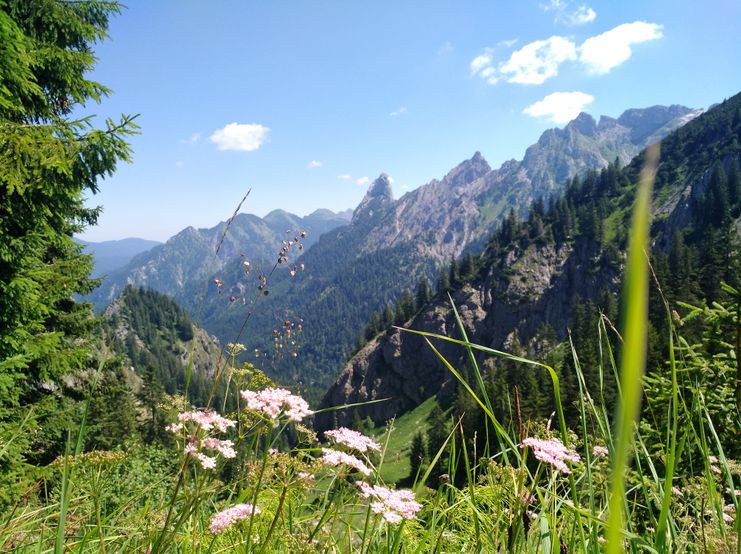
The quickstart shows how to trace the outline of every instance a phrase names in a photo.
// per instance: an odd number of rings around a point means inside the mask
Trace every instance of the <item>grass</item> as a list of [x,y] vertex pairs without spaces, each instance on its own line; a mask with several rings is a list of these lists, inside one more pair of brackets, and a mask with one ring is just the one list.
[[[380,475],[385,483],[396,483],[408,477],[410,472],[409,452],[413,437],[418,432],[425,434],[428,428],[427,418],[437,403],[435,398],[431,397],[414,409],[393,420],[393,429],[388,440],[386,457],[380,471]],[[384,441],[387,428],[378,427],[369,434],[381,442]]]
[[[177,552],[208,553],[318,552],[374,554],[444,552],[657,552],[741,553],[741,520],[738,516],[741,466],[726,454],[741,424],[733,393],[733,379],[717,382],[718,375],[735,375],[737,361],[733,354],[717,356],[684,341],[670,322],[668,331],[672,345],[666,370],[644,379],[647,326],[649,198],[655,157],[649,154],[633,214],[624,293],[624,318],[618,355],[613,354],[604,321],[594,337],[600,346],[599,381],[617,379],[618,403],[614,419],[600,395],[590,396],[596,383],[587,383],[572,346],[578,391],[579,424],[573,430],[566,425],[558,375],[551,366],[470,342],[458,318],[458,339],[418,331],[459,382],[490,430],[484,449],[472,457],[470,432],[458,418],[444,449],[449,478],[433,489],[418,483],[413,492],[386,487],[409,476],[408,451],[415,433],[425,430],[436,401],[432,398],[395,421],[389,434],[378,428],[373,435],[384,448],[383,462],[374,467],[374,456],[349,443],[321,443],[286,409],[300,401],[277,390],[263,394],[283,398],[279,411],[269,409],[268,402],[222,416],[186,407],[170,420],[182,424],[172,429],[172,444],[146,449],[130,444],[117,455],[80,453],[87,424],[83,415],[74,449],[70,437],[64,458],[49,467],[31,492],[0,517],[0,549],[19,552]],[[498,421],[478,359],[485,354],[542,370],[552,381],[556,412],[551,423],[528,421],[526,440]],[[466,351],[470,382],[434,346],[438,340],[456,344]],[[705,320],[712,329],[719,316],[728,317],[722,306],[692,308],[689,317]],[[246,389],[265,390],[263,375],[240,370]],[[650,418],[640,422],[642,397],[648,403]]]

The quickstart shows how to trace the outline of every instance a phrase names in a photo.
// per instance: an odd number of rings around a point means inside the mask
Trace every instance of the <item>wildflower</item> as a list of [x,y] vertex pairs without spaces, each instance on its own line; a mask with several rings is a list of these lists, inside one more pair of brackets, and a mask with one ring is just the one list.
[[241,396],[246,400],[248,409],[262,412],[271,418],[276,420],[282,413],[289,419],[295,421],[299,421],[305,417],[313,414],[305,400],[299,396],[291,394],[290,391],[279,388],[267,388],[257,392],[248,390],[244,390],[240,392]]
[[239,343],[227,343],[227,351],[228,351],[230,355],[235,356],[241,352],[245,350],[245,346],[243,344]]
[[380,450],[380,445],[372,439],[356,431],[341,426],[339,429],[327,431],[325,432],[325,436],[333,438],[336,443],[341,444],[358,451],[364,453],[370,449],[378,451]]
[[423,506],[415,500],[415,494],[409,490],[393,490],[377,485],[371,486],[361,481],[357,481],[356,484],[361,490],[361,495],[365,498],[372,498],[376,500],[370,504],[371,509],[374,513],[381,514],[386,521],[392,524],[397,524],[403,519],[413,520],[416,514]]
[[202,453],[198,452],[194,455],[199,461],[204,469],[214,469],[216,466],[216,458],[208,456]]
[[371,471],[361,460],[353,456],[337,450],[322,448],[323,456],[320,460],[324,463],[331,466],[346,465],[366,475],[370,475]]
[[199,427],[205,431],[209,431],[215,427],[217,429],[221,432],[225,432],[229,427],[233,427],[236,425],[236,421],[224,418],[215,412],[213,411],[200,411],[197,410],[189,412],[185,412],[178,414],[178,419],[181,424],[190,421],[195,422]]
[[681,490],[678,487],[674,486],[671,488],[671,492],[676,496],[681,496],[682,494]]
[[314,475],[308,472],[302,471],[298,473],[298,478],[306,484],[308,485],[314,483],[315,479]]
[[236,457],[236,452],[233,447],[233,442],[230,440],[222,440],[210,437],[203,439],[201,443],[202,447],[209,449],[218,451],[224,458],[232,458]]
[[261,510],[258,506],[247,503],[243,504],[238,504],[232,507],[222,511],[214,515],[211,520],[210,529],[211,533],[216,534],[220,533],[231,526],[236,522],[257,514],[261,513]]
[[550,464],[559,471],[565,474],[570,473],[570,468],[563,462],[568,461],[575,463],[580,462],[580,457],[575,451],[568,449],[557,439],[544,440],[530,437],[524,440],[522,444],[523,446],[532,448],[535,456],[539,461]]
[[735,509],[734,505],[728,504],[729,505],[724,505],[722,513],[722,517],[725,523],[729,525],[733,524],[734,520],[733,513]]
[[710,464],[710,470],[714,473],[720,475],[721,471],[717,464],[718,460],[716,456],[712,455],[708,457],[708,460]]
[[731,488],[727,487],[725,489],[726,494],[733,495],[738,497],[741,496],[741,490],[732,490]]
[[609,453],[608,449],[602,446],[595,445],[593,449],[592,454],[595,458],[607,457]]
[[183,428],[183,424],[181,423],[176,423],[168,425],[167,425],[164,430],[171,432],[176,433],[182,430]]
[[533,505],[537,503],[537,499],[536,495],[530,493],[526,490],[522,490],[520,494],[520,501],[525,505]]

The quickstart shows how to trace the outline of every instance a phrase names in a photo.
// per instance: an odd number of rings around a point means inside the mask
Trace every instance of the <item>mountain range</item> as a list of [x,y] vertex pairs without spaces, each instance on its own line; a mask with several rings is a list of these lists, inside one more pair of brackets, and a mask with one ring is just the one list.
[[[495,349],[541,356],[566,338],[570,327],[574,343],[579,343],[579,334],[588,334],[591,345],[602,313],[617,322],[617,301],[623,270],[623,259],[635,186],[646,158],[643,152],[622,170],[618,163],[571,181],[565,191],[545,207],[541,204],[524,219],[510,216],[490,239],[482,255],[476,261],[476,271],[450,291],[463,328],[471,342]],[[741,179],[738,168],[741,152],[741,95],[737,95],[683,126],[663,140],[654,191],[652,236],[654,273],[668,301],[716,300],[721,296],[719,281],[737,282],[733,253],[738,251],[738,222],[741,215]],[[320,405],[326,407],[388,399],[384,402],[358,406],[354,419],[368,417],[378,423],[415,407],[432,395],[449,402],[456,388],[455,378],[420,335],[392,327],[371,340],[348,361]],[[448,291],[440,291],[433,300],[402,327],[462,339]],[[536,377],[521,365],[510,375],[507,365],[479,352],[476,356],[485,374],[502,388],[503,398],[508,398],[519,381],[522,401],[537,402],[526,391]],[[459,372],[470,366],[467,350],[450,343],[435,341],[435,346]],[[595,122],[583,115],[566,127],[579,138],[601,127],[613,128],[615,120]],[[597,361],[581,350],[586,387],[598,387]],[[352,422],[350,410],[319,418],[319,429]],[[665,312],[662,302],[655,300],[651,323],[658,326]],[[651,142],[657,135],[645,129],[630,133]],[[562,372],[562,384],[567,391],[575,371]],[[631,109],[630,117],[646,122],[647,116]],[[546,417],[552,408],[545,406],[538,415]],[[594,314],[590,324],[582,324],[590,311]]]
[[[598,121],[584,112],[562,129],[549,129],[526,151],[521,161],[510,160],[493,170],[479,152],[441,177],[394,200],[389,177],[383,174],[374,181],[348,222],[347,215],[321,211],[301,219],[284,212],[273,212],[263,219],[239,213],[224,235],[225,222],[209,230],[185,229],[166,243],[134,258],[125,268],[112,273],[93,297],[100,307],[111,300],[128,284],[151,287],[174,297],[193,314],[198,323],[225,342],[243,342],[247,347],[247,356],[278,380],[317,391],[328,385],[351,352],[370,314],[395,301],[403,291],[412,289],[422,276],[433,280],[440,267],[467,251],[481,252],[490,236],[510,211],[524,217],[534,200],[558,196],[572,177],[603,168],[615,160],[626,163],[648,145],[698,116],[703,111],[676,106],[626,110],[618,119],[603,116]],[[289,357],[280,333],[285,322],[301,327],[302,333],[291,336]],[[307,230],[302,253],[296,249],[298,229]],[[278,252],[289,246],[291,258],[278,265]],[[223,238],[218,256],[213,254]],[[245,261],[250,262],[251,271],[245,270]]]
[[91,276],[96,277],[107,274],[124,266],[130,262],[136,255],[149,250],[161,244],[159,241],[148,240],[139,238],[126,238],[124,239],[96,242],[92,242],[76,239],[78,243],[84,245],[86,253],[91,253],[94,257],[94,268]]

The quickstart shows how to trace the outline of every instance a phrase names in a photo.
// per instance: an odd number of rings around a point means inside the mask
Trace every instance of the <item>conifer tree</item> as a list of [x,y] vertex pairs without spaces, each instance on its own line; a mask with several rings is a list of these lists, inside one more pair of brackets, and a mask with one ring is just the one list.
[[417,288],[415,300],[415,309],[419,310],[429,303],[432,297],[432,290],[429,282],[424,275],[419,281]]
[[[30,406],[63,375],[89,363],[89,339],[93,322],[90,306],[73,299],[91,291],[96,282],[90,279],[91,261],[71,237],[96,221],[100,209],[85,207],[84,196],[97,193],[99,180],[113,172],[118,162],[129,160],[130,151],[125,137],[135,131],[134,119],[124,115],[118,123],[108,120],[102,130],[95,127],[92,117],[79,116],[91,102],[99,102],[110,90],[86,77],[96,64],[92,47],[106,36],[109,17],[119,12],[120,6],[115,2],[90,1],[10,0],[0,3],[0,217],[0,397],[0,435],[4,435]],[[13,447],[23,450],[23,435]],[[0,474],[4,474],[4,462],[0,460]]]
[[426,457],[426,450],[424,437],[421,431],[418,431],[413,437],[411,444],[409,457],[410,463],[410,469],[409,480],[412,481],[416,478],[421,471],[421,469]]

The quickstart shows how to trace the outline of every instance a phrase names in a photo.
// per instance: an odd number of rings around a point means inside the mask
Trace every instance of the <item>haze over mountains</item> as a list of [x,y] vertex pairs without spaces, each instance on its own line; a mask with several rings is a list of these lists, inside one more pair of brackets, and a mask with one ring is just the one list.
[[[521,161],[511,160],[493,170],[478,151],[439,180],[435,180],[394,200],[389,178],[383,174],[374,182],[348,222],[347,215],[321,211],[302,218],[276,210],[263,219],[240,213],[232,223],[217,256],[214,251],[224,235],[224,223],[210,229],[186,229],[164,244],[135,257],[125,268],[112,273],[92,298],[101,307],[116,297],[126,284],[150,287],[174,297],[193,314],[199,324],[225,342],[235,340],[239,329],[245,327],[238,340],[246,344],[249,356],[260,354],[259,364],[273,376],[289,384],[303,384],[317,391],[328,384],[352,349],[370,314],[396,299],[403,290],[413,288],[422,275],[433,280],[440,266],[468,250],[479,251],[510,210],[524,215],[533,200],[558,194],[573,176],[604,167],[617,159],[625,164],[646,146],[702,113],[680,106],[626,110],[618,119],[603,116],[598,121],[584,112],[562,129],[549,129],[526,151]],[[281,265],[269,280],[269,296],[261,297],[253,310],[250,302],[258,286],[257,275],[267,274],[274,265],[283,240],[292,240],[299,230],[307,230],[303,253],[293,250],[290,264]],[[302,323],[303,331],[296,357],[283,356],[276,350],[272,331],[287,321]],[[288,271],[299,255],[306,270],[296,275]],[[253,270],[245,271],[246,259]]]
[[328,210],[318,210],[307,216],[301,217],[276,209],[263,218],[250,214],[237,214],[229,224],[228,233],[223,233],[228,222],[222,222],[210,229],[197,229],[189,227],[172,237],[164,244],[159,244],[110,272],[102,286],[89,297],[101,309],[117,297],[126,285],[145,286],[170,295],[191,309],[197,304],[196,297],[201,295],[205,282],[228,263],[244,254],[251,260],[261,261],[272,260],[277,255],[281,241],[302,230],[308,232],[303,247],[313,244],[321,234],[337,226],[346,224],[352,214],[348,211],[336,214]]
[[92,275],[95,277],[107,274],[112,271],[116,270],[127,264],[138,254],[147,251],[161,243],[158,241],[149,240],[138,238],[124,238],[126,239],[96,242],[92,242],[76,239],[78,243],[82,244],[86,247],[85,251],[94,255],[94,267]]

